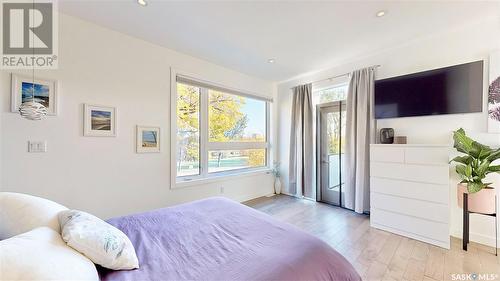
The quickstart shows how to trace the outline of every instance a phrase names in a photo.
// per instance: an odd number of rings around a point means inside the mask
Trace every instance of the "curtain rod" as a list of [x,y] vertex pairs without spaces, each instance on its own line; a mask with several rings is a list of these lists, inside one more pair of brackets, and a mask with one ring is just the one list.
[[[326,78],[310,82],[309,83],[313,84],[325,81],[330,80],[330,81],[336,78],[342,77],[344,76],[348,76],[352,73],[351,72],[347,72],[347,73],[342,74],[331,77]],[[373,65],[368,67],[366,68],[377,68],[381,66],[382,65]],[[291,87],[292,90],[295,87]]]

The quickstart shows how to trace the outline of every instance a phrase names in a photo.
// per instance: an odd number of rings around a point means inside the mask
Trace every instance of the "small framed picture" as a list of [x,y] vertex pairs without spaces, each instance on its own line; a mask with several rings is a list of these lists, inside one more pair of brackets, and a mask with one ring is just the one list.
[[84,107],[84,136],[97,136],[112,137],[116,136],[116,108],[112,107],[101,106],[85,104]]
[[137,153],[160,153],[160,127],[139,126],[138,124],[137,129],[137,145],[136,149]]
[[35,100],[33,101],[40,103],[46,107],[48,115],[57,115],[58,106],[57,105],[57,98],[58,82],[55,80],[39,79],[41,78],[34,79],[30,77],[12,74],[11,85],[11,112],[18,112],[20,105],[24,102]]

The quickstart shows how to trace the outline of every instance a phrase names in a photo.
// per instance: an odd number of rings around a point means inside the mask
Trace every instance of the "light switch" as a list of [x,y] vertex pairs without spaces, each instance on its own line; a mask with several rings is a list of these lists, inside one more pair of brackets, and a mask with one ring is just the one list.
[[33,153],[38,153],[43,152],[41,153],[47,152],[47,142],[45,141],[29,141],[28,144],[28,152]]

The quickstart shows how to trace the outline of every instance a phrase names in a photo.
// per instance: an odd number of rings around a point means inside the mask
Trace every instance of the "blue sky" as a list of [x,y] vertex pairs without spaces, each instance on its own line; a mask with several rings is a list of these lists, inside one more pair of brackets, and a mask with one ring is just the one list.
[[[46,85],[36,84],[35,82],[34,88],[35,92],[35,96],[42,97],[49,97],[49,87]],[[22,83],[22,94],[23,98],[31,98],[32,96],[33,87],[33,83],[23,82]]]
[[247,128],[245,129],[245,133],[250,135],[256,133],[265,134],[265,124],[266,120],[265,115],[266,109],[266,105],[264,101],[257,100],[251,99],[246,99],[245,98],[246,102],[242,108],[242,110],[247,116],[249,120]]
[[103,111],[95,110],[91,110],[91,117],[109,118],[111,117],[111,112],[109,111]]
[[143,131],[142,133],[143,141],[154,143],[156,142],[156,132],[154,131]]

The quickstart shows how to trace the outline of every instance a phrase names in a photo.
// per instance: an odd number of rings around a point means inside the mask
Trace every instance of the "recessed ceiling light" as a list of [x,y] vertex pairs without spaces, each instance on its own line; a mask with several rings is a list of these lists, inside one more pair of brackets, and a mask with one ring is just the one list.
[[272,63],[271,64],[275,62],[275,59],[274,58],[270,58],[269,60],[268,58],[268,63]]
[[386,15],[386,11],[385,10],[381,10],[377,12],[376,15],[378,17],[382,17]]
[[146,0],[137,0],[137,3],[142,6],[147,6],[147,4]]

